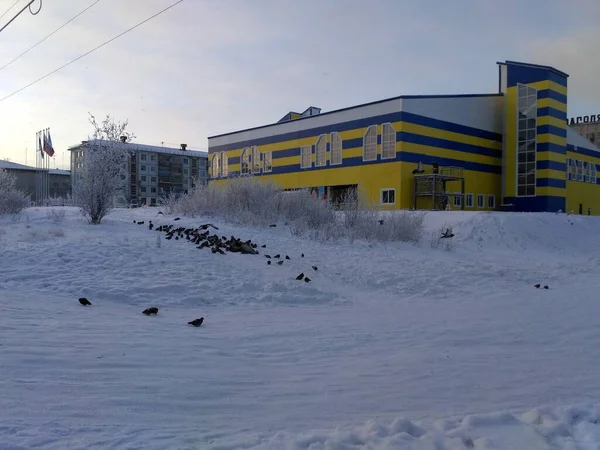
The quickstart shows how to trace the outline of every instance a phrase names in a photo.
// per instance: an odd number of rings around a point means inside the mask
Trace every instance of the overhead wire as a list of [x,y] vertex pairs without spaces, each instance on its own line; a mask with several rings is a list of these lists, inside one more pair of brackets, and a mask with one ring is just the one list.
[[1,71],[16,61],[43,42],[77,18],[98,3],[101,0],[97,0],[87,7],[75,16],[65,23],[56,29],[41,40],[10,61],[4,65],[0,67],[0,71]]
[[12,9],[22,0],[16,0],[13,4],[13,5],[8,8],[0,17],[1,20],[11,9]]
[[179,4],[185,0],[178,0],[169,6],[117,35],[83,54],[73,59],[54,70],[9,94],[1,98],[0,99],[0,103],[32,86],[56,73],[88,55],[103,47],[108,44],[142,25],[155,18]]
[[[42,8],[42,4],[43,0],[40,0],[39,1],[40,3],[38,10],[34,13],[31,7],[31,6],[36,0],[30,0],[28,4],[25,6],[8,21],[5,25],[0,28],[0,32],[1,32],[5,29],[18,17],[27,9],[29,9],[30,14],[35,16],[36,15],[40,12]],[[7,12],[10,11],[11,7]]]

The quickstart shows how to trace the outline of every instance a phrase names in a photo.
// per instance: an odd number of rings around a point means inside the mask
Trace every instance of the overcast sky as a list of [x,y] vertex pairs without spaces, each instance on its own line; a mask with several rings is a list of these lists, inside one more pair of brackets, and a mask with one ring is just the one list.
[[[67,147],[85,139],[90,132],[87,113],[129,120],[129,130],[136,134],[138,143],[176,146],[186,142],[189,149],[207,149],[207,136],[275,122],[290,110],[301,111],[311,105],[330,110],[399,95],[485,93],[497,91],[497,61],[509,59],[551,65],[569,73],[569,116],[600,113],[600,56],[600,1],[594,0],[210,0],[186,0],[165,13],[44,80],[0,102],[0,158],[34,165],[35,131],[50,126],[59,168],[68,165]],[[1,99],[175,2],[171,0],[100,0],[96,5],[20,59],[0,71]],[[24,12],[0,34],[0,68],[96,0],[45,0],[37,16]],[[30,0],[22,0],[0,20],[2,25]],[[0,0],[0,15],[16,1]]]

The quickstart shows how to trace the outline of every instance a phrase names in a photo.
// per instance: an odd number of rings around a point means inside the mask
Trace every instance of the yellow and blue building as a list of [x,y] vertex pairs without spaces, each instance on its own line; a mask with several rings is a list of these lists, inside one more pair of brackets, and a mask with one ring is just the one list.
[[600,158],[600,149],[567,125],[568,75],[552,67],[511,61],[499,62],[499,92],[487,94],[402,96],[323,113],[313,106],[302,113],[290,112],[277,123],[209,137],[209,183],[223,184],[236,177],[252,177],[272,182],[284,189],[311,189],[317,196],[336,199],[349,187],[357,187],[369,201],[381,205],[381,209],[437,209],[449,203],[451,209],[537,211],[572,211],[583,213],[600,214],[600,188],[596,174]]

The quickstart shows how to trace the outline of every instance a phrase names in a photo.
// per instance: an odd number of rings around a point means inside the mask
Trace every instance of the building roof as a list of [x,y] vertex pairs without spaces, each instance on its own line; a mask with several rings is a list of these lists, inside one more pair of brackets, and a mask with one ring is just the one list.
[[582,150],[588,152],[599,153],[598,155],[593,155],[596,157],[600,156],[600,148],[579,133],[574,127],[568,126],[567,129],[567,144],[574,147],[578,150]]
[[[313,120],[329,115],[341,112],[387,102],[396,100],[411,99],[462,98],[485,97],[498,97],[504,95],[500,93],[490,93],[488,94],[461,94],[439,95],[405,95],[393,97],[353,106],[325,112],[316,115],[296,118],[293,122]],[[259,126],[225,133],[217,135],[209,136],[208,139],[212,139],[236,134],[249,131],[275,126],[284,125],[289,123],[289,121],[282,122],[277,122]]]
[[510,65],[526,67],[542,69],[548,70],[557,74],[564,77],[568,78],[569,75],[551,66],[542,65],[515,61],[508,60],[504,62],[497,62],[498,65]]
[[[193,150],[183,150],[180,148],[176,148],[156,146],[131,142],[127,143],[117,142],[110,144],[124,149],[126,149],[158,153],[189,156],[193,157],[208,158],[208,152]],[[106,141],[104,140],[96,139],[95,140],[83,141],[82,143],[69,147],[68,150],[71,151],[77,150],[89,143],[90,145],[99,144]]]
[[[34,166],[29,166],[5,160],[0,160],[0,169],[19,170],[35,171],[37,170]],[[70,170],[56,169],[49,169],[48,173],[50,174],[70,176]]]

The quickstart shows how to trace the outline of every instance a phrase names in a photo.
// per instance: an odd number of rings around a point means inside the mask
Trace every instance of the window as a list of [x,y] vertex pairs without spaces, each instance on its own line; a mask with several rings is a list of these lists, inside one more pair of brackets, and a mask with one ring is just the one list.
[[157,191],[156,187],[151,187],[151,193],[156,193],[156,189]]
[[591,141],[589,142],[595,142],[595,133],[587,133],[586,138]]
[[478,194],[477,197],[477,207],[480,208],[484,208],[485,206],[485,195],[483,194]]
[[318,167],[326,166],[327,158],[327,134],[322,134],[324,135],[320,135],[316,142],[315,149],[315,166]]
[[309,168],[311,167],[311,163],[312,153],[311,146],[302,146],[301,149],[301,168]]
[[249,172],[249,148],[244,148],[242,151],[240,162],[241,165],[240,168],[241,175],[247,175]]
[[342,140],[338,132],[332,132],[330,135],[330,165],[338,165],[342,164]]
[[221,158],[222,176],[227,178],[228,174],[228,158],[227,153],[224,151],[220,153]]
[[183,163],[184,165],[189,163],[188,158],[183,158]]
[[187,176],[188,174],[189,176],[189,169],[185,168],[183,171],[183,174]]
[[141,171],[146,171],[146,165],[141,165]]
[[213,178],[218,178],[220,175],[220,160],[219,155],[218,153],[214,153],[212,157],[211,165],[212,175]]
[[156,156],[155,154],[151,154],[150,159],[151,161],[155,161],[156,160]]
[[156,167],[157,166],[153,165],[151,166],[150,167],[150,171],[152,172],[156,172]]
[[257,146],[252,146],[252,161],[253,173],[260,173],[261,169],[261,157],[260,152]]
[[373,161],[377,159],[377,125],[373,125],[368,127],[363,139],[363,161]]
[[590,183],[595,184],[597,183],[597,168],[595,163],[589,163],[590,167]]
[[144,193],[146,192],[146,188],[145,186],[141,186],[140,189],[140,191]]
[[577,171],[576,160],[575,160],[571,158],[567,158],[567,171],[568,171],[567,175],[567,179],[570,180],[576,180],[577,178]]
[[455,195],[453,198],[453,203],[455,207],[461,207],[462,203],[462,197],[458,195]]
[[536,190],[536,161],[537,93],[536,89],[522,84],[518,84],[518,98],[517,105],[518,113],[517,136],[517,196],[535,196]]
[[147,176],[143,175],[142,177],[141,175],[141,180],[142,182],[146,182],[147,180]]
[[147,159],[147,155],[144,153],[143,152],[140,156],[140,159],[144,161],[148,160]]
[[391,205],[395,204],[395,189],[382,189],[380,194],[381,198],[380,200],[382,205]]
[[470,193],[468,194],[466,194],[466,201],[465,203],[466,207],[472,208],[474,205],[474,194]]
[[263,172],[272,172],[272,152],[270,151],[268,152],[264,152],[263,155]]
[[396,133],[391,123],[386,123],[382,125],[382,142],[381,159],[386,159],[395,158],[396,154]]
[[577,173],[577,181],[584,181],[584,173],[583,175],[584,170],[583,165],[583,161],[578,160],[576,161]]
[[488,208],[491,209],[495,209],[495,196],[493,195],[488,195]]
[[154,176],[151,177],[151,182],[154,183],[156,182],[157,178]]

